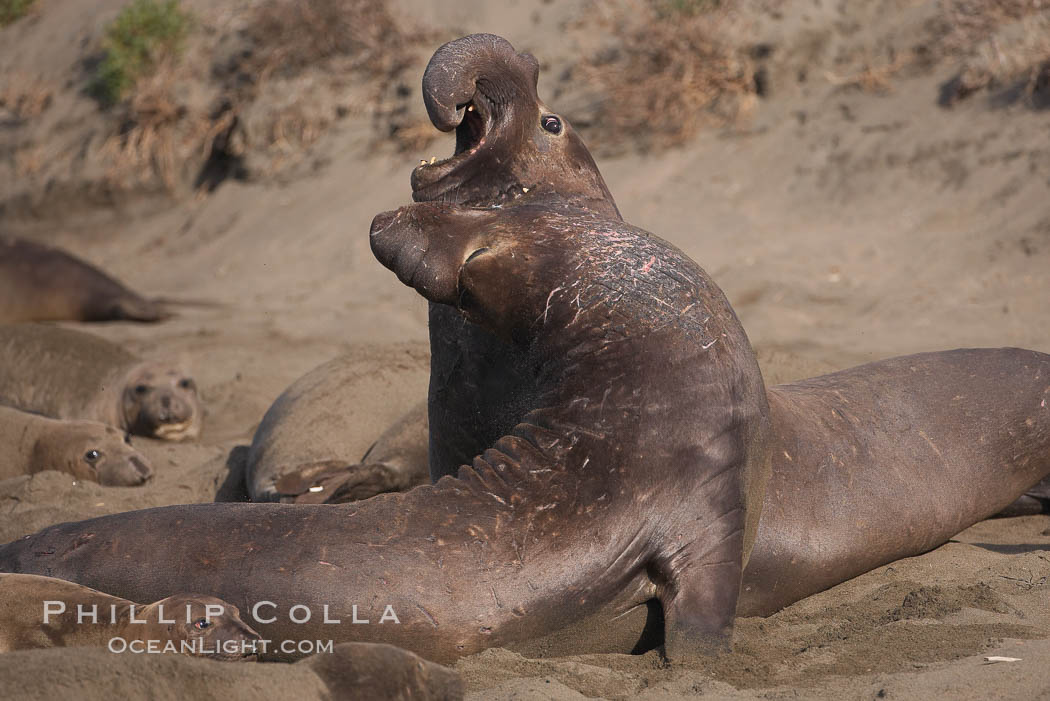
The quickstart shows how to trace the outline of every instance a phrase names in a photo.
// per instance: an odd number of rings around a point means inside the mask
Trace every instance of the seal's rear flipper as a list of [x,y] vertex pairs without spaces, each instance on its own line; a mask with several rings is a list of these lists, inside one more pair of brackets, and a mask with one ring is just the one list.
[[166,308],[163,304],[150,300],[145,299],[130,293],[126,296],[114,301],[105,314],[99,316],[98,320],[108,320],[112,319],[151,323],[163,321],[172,317],[174,313]]
[[997,514],[992,518],[1002,518],[1050,513],[1050,476],[1035,485],[1015,501]]

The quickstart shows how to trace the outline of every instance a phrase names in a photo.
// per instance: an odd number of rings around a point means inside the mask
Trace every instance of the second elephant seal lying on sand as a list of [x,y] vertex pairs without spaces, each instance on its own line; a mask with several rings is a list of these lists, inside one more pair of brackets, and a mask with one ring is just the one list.
[[360,500],[383,492],[403,490],[428,481],[426,407],[420,405],[378,437],[381,430],[394,422],[408,406],[425,396],[429,371],[429,353],[425,345],[404,343],[388,345],[363,345],[321,365],[294,382],[271,406],[255,433],[249,453],[247,484],[251,500],[308,503]]
[[0,480],[50,470],[65,472],[81,480],[97,482],[106,486],[135,486],[143,484],[152,477],[153,471],[147,458],[132,447],[123,432],[111,426],[91,421],[70,421],[51,419],[0,405],[0,445],[4,446],[0,454]]
[[120,347],[90,334],[47,325],[18,324],[0,326],[0,403],[62,419],[82,419],[99,421],[134,434],[166,440],[196,439],[200,432],[203,412],[194,379],[183,369],[168,361],[143,361]]
[[261,637],[241,619],[238,608],[215,597],[179,594],[148,605],[142,605],[83,586],[51,577],[23,574],[0,574],[0,652],[34,648],[107,646],[116,653],[128,649],[135,651],[177,652],[224,661],[252,659],[257,655],[256,643]]
[[150,322],[160,321],[171,316],[162,303],[142,297],[97,268],[59,249],[24,240],[0,236],[0,322],[63,320],[92,321],[123,320]]

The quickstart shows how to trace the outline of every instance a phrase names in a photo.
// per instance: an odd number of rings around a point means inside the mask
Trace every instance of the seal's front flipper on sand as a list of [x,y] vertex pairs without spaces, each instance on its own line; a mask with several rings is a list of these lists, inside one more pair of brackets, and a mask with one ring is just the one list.
[[742,575],[742,518],[736,518],[740,525],[734,531],[711,547],[710,543],[699,542],[695,544],[703,550],[703,556],[682,566],[660,594],[665,620],[665,653],[668,659],[678,661],[696,656],[706,656],[728,651]]

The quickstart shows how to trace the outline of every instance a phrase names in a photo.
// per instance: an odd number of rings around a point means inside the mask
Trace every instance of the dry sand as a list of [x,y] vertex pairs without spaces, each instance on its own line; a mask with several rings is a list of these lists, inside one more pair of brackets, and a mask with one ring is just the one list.
[[[1050,353],[1050,148],[1047,113],[1019,104],[998,106],[979,95],[948,109],[937,107],[938,91],[958,67],[948,62],[897,74],[886,92],[870,93],[837,85],[870,47],[910,47],[922,39],[936,2],[885,0],[867,4],[796,1],[758,22],[755,37],[776,47],[768,63],[770,90],[747,121],[732,129],[708,129],[678,149],[598,160],[626,219],[671,241],[701,263],[726,291],[756,347],[803,359],[784,373],[842,367],[899,354],[967,346],[1020,346]],[[313,149],[325,162],[303,177],[247,183],[229,181],[205,198],[133,197],[100,204],[51,196],[42,182],[35,187],[36,207],[0,209],[0,229],[66,247],[147,294],[215,300],[221,307],[185,309],[179,318],[153,327],[118,323],[75,326],[123,344],[140,355],[185,353],[194,367],[208,413],[200,444],[172,445],[136,439],[153,461],[158,477],[143,489],[104,488],[51,473],[0,483],[0,540],[7,541],[51,523],[148,506],[241,497],[239,474],[253,431],[272,401],[297,377],[360,343],[426,342],[425,303],[372,259],[366,233],[373,214],[409,201],[408,171],[419,158],[452,151],[447,137],[424,153],[400,153],[373,142],[366,117],[354,117],[323,136]],[[699,668],[667,668],[655,653],[637,657],[605,655],[539,661],[495,649],[459,662],[472,698],[983,698],[1035,698],[1050,695],[1050,516],[981,522],[931,553],[894,563],[790,607],[769,619],[741,619],[733,653]],[[589,36],[562,30],[563,21],[579,18],[582,6],[560,1],[412,3],[404,1],[417,19],[441,28],[443,37],[480,30],[497,32],[543,58],[540,95],[571,103],[573,89],[557,80]],[[0,33],[0,70],[32,64],[57,80],[74,74],[77,51],[70,37],[96,36],[102,20],[72,0],[40,0],[40,15],[25,31]],[[85,652],[20,653],[18,667],[75,664]],[[49,60],[39,54],[42,36],[62,45]],[[89,108],[68,97],[70,113],[90,120]],[[1020,662],[986,665],[988,654],[1021,658]],[[168,671],[176,689],[183,672]]]

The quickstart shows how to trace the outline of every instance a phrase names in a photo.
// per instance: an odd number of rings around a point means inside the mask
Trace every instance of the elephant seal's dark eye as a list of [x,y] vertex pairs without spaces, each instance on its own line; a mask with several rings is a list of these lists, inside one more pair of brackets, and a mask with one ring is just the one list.
[[136,394],[143,395],[149,391],[149,387],[144,384],[138,384],[134,390]]
[[546,115],[541,118],[541,126],[547,131],[553,134],[559,134],[562,130],[562,124],[559,118],[553,115]]
[[197,620],[193,624],[194,628],[198,630],[203,630],[213,625],[207,619],[202,618]]
[[92,463],[96,462],[100,457],[100,451],[93,449],[85,452],[84,458],[87,462]]
[[195,388],[195,384],[193,380],[188,378],[184,378],[179,381],[178,386],[183,389],[187,389],[187,390]]

